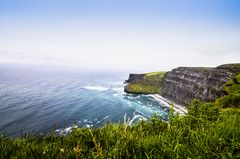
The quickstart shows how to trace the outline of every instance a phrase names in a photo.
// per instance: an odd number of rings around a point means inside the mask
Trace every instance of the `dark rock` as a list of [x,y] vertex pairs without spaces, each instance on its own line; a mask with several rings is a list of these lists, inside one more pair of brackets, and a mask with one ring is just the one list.
[[130,74],[129,77],[129,79],[124,81],[127,83],[131,83],[140,81],[144,80],[144,76],[146,75],[143,74]]

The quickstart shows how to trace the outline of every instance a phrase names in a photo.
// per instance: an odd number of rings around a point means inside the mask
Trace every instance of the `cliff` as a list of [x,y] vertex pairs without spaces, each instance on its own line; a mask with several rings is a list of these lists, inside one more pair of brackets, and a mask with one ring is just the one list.
[[222,65],[215,68],[199,67],[179,67],[168,72],[164,75],[161,79],[150,82],[146,81],[144,77],[146,74],[134,76],[135,75],[130,75],[131,79],[130,77],[126,82],[130,83],[124,88],[125,92],[132,93],[138,93],[138,91],[130,90],[129,92],[129,84],[131,87],[131,84],[145,83],[144,87],[148,86],[148,87],[156,85],[158,86],[158,91],[153,92],[149,92],[145,91],[144,93],[158,93],[164,97],[173,101],[180,104],[186,105],[191,102],[192,99],[199,99],[202,101],[212,101],[219,97],[223,96],[226,92],[223,89],[223,85],[228,81],[234,78],[236,74],[240,73],[240,64],[225,64],[227,65]]
[[138,82],[144,80],[144,76],[146,75],[143,74],[130,74],[129,77],[129,79],[124,82],[131,83]]
[[128,83],[129,84],[124,87],[124,91],[128,93],[139,94],[155,94],[159,93],[161,88],[162,88],[163,80],[165,76],[166,73],[164,72],[151,72],[153,73],[137,74],[131,74],[129,75],[129,79],[124,82]]

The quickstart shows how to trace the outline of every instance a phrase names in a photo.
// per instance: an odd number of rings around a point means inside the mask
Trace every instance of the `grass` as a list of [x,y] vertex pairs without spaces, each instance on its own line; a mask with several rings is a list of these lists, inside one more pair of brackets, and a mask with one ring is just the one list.
[[126,90],[127,89],[129,93],[147,94],[155,94],[160,92],[162,86],[163,78],[165,77],[166,73],[167,72],[151,72],[153,73],[148,73],[144,74],[144,79],[145,80],[141,81],[130,83],[126,86]]
[[[229,107],[222,107],[220,97],[216,102],[206,103],[195,100],[189,105],[188,115],[184,116],[173,115],[173,110],[170,114],[170,120],[164,123],[159,116],[153,115],[149,121],[141,121],[129,127],[125,118],[124,123],[109,123],[102,127],[97,129],[85,128],[76,128],[73,132],[66,136],[58,136],[53,134],[34,136],[24,136],[13,139],[5,135],[0,136],[0,158],[76,158],[164,158],[221,158],[240,158],[240,107],[239,103],[230,103]],[[234,93],[239,95],[239,91],[234,89],[229,89],[227,94],[222,98],[230,98],[231,94]],[[226,84],[226,87],[231,87],[238,84],[236,82],[232,85]]]
[[166,72],[151,72],[153,73],[148,73],[144,74],[144,79],[147,81],[162,81],[166,74]]
[[240,91],[240,74],[238,75],[233,79],[228,82],[224,85],[224,90],[229,94],[235,93],[239,93]]
[[162,71],[158,72],[155,72],[145,73],[145,78],[146,76],[159,75],[157,76],[163,77],[164,76],[166,72]]
[[149,122],[142,121],[132,126],[128,126],[126,122],[122,124],[107,124],[103,127],[96,129],[77,128],[72,133],[67,136],[46,135],[34,136],[26,136],[13,139],[6,136],[0,137],[0,158],[86,158],[235,158],[240,157],[240,110],[235,108],[230,108],[222,110],[210,103],[202,103],[198,101],[194,101],[189,110],[189,115],[182,117],[173,115],[168,123],[162,121],[160,117],[154,115]]
[[227,64],[221,65],[219,66],[223,66],[236,67],[240,67],[240,63],[233,63],[231,64]]
[[127,85],[128,92],[136,93],[141,94],[155,94],[160,92],[160,86],[153,85],[146,83],[142,82],[138,82],[136,83],[132,83],[128,84],[128,87]]
[[235,78],[231,80],[224,85],[223,90],[229,95],[220,98],[215,101],[215,104],[219,106],[224,108],[229,107],[239,107],[240,105],[240,74],[238,74]]

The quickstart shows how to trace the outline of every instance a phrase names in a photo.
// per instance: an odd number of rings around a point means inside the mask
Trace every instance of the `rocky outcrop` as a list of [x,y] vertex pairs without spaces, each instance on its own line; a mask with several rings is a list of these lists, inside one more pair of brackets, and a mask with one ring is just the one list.
[[221,96],[225,93],[222,89],[224,84],[231,79],[238,73],[240,73],[240,64],[230,64],[226,65],[222,65],[215,68],[211,68],[181,67],[171,70],[173,71],[168,72],[164,80],[162,88],[160,94],[164,97],[172,100],[180,104],[186,105],[191,102],[191,100],[195,98],[204,101],[212,101]]
[[[215,68],[197,67],[179,67],[168,72],[163,76],[162,75],[160,80],[156,80],[157,75],[152,82],[147,81],[146,76],[146,74],[130,74],[129,79],[125,81],[129,83],[125,88],[125,92],[136,93],[141,92],[141,87],[146,87],[146,85],[142,85],[141,83],[148,82],[147,86],[149,87],[155,87],[154,85],[161,86],[157,89],[160,95],[177,103],[180,104],[186,105],[191,102],[193,98],[199,99],[202,101],[212,101],[221,96],[225,94],[222,88],[225,83],[230,80],[234,78],[236,74],[240,73],[240,64],[225,64],[227,65],[222,65]],[[137,83],[138,89],[132,89],[129,91],[132,85],[136,85]],[[161,84],[159,83],[161,80]]]
[[146,75],[143,74],[130,74],[129,77],[129,79],[124,82],[129,83],[131,83],[140,81],[144,80],[144,76]]

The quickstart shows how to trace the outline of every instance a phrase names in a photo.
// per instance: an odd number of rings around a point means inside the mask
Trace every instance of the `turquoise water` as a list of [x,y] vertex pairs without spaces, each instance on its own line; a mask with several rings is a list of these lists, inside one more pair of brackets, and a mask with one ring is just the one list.
[[25,132],[29,132],[37,134],[42,133],[47,133],[53,131],[63,134],[69,132],[73,125],[80,127],[98,127],[107,122],[123,122],[123,118],[126,113],[130,125],[139,120],[147,120],[154,112],[166,119],[168,115],[169,110],[161,105],[150,96],[146,95],[132,95],[124,93],[123,88],[124,86],[123,81],[128,78],[128,73],[106,72],[87,72],[67,69],[31,67],[0,65],[0,134],[5,132],[12,136],[17,136]]

